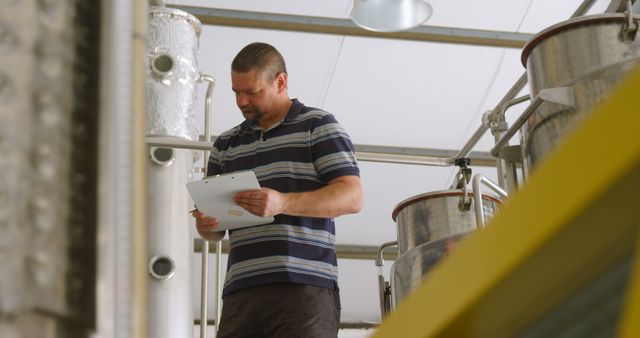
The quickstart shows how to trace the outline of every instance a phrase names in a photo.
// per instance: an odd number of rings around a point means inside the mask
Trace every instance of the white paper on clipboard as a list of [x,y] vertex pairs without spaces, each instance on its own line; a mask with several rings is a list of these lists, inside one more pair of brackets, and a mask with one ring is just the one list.
[[254,215],[237,205],[233,200],[233,196],[238,192],[252,190],[260,190],[260,186],[254,172],[249,170],[208,177],[203,180],[188,182],[186,186],[192,198],[197,209],[206,215],[217,219],[219,224],[214,231],[221,231],[263,224],[273,223],[274,217],[262,217]]

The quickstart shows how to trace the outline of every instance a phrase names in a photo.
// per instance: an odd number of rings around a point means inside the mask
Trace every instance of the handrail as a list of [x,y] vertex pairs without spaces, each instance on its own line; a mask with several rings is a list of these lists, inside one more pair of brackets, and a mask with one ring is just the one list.
[[502,149],[524,124],[533,113],[539,107],[544,100],[538,96],[531,101],[531,103],[525,110],[517,119],[514,123],[496,143],[490,152],[494,156],[499,157],[500,150]]
[[[200,322],[205,324],[200,326],[200,338],[206,338],[207,322],[207,316],[208,280],[208,262],[209,242],[204,239],[201,267],[201,304]],[[200,72],[198,82],[205,81],[209,83],[206,94],[205,105],[204,128],[205,138],[210,139],[210,123],[209,123],[211,111],[213,89],[215,85],[215,79]],[[210,147],[205,149],[203,159],[205,163],[204,169],[206,178],[207,163]],[[220,263],[217,264],[216,285],[217,286],[220,273]],[[219,320],[219,310],[217,314],[218,317],[215,323],[216,331],[217,331]],[[216,305],[218,305],[219,292],[216,296]],[[217,253],[219,262],[221,253],[217,252]],[[218,249],[222,248],[219,244],[217,248]]]
[[484,219],[484,213],[482,201],[482,193],[480,183],[483,183],[497,193],[503,198],[508,198],[508,193],[499,186],[482,174],[477,174],[473,176],[472,184],[473,194],[475,215],[476,221],[476,225],[478,229],[484,227],[485,220]]
[[375,264],[377,268],[378,279],[379,289],[379,297],[381,316],[381,320],[385,320],[384,319],[388,313],[389,308],[387,308],[387,291],[387,283],[385,280],[383,269],[384,262],[383,253],[384,249],[391,246],[397,246],[398,242],[396,241],[384,242],[378,249],[377,254],[375,261]]

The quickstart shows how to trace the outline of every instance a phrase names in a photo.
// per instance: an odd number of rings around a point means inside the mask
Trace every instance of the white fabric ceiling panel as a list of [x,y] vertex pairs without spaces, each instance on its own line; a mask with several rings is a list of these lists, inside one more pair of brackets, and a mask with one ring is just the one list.
[[350,132],[356,143],[414,147],[451,149],[457,146],[462,133],[475,114],[493,74],[499,65],[501,49],[472,46],[365,38],[347,38],[324,107],[335,114]]

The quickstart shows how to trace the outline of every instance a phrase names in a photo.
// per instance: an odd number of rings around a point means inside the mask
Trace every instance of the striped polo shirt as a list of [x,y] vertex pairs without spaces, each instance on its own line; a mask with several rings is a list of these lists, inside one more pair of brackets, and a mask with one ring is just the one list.
[[[350,138],[333,115],[321,110],[305,106],[294,98],[291,108],[283,120],[266,131],[249,119],[221,135],[215,140],[208,164],[208,174],[213,175],[250,169],[254,171],[261,185],[284,193],[310,191],[325,187],[330,180],[341,176],[352,175],[359,176],[359,170]],[[330,218],[299,217],[281,214],[276,216],[273,223],[234,230],[230,230],[230,250],[223,296],[243,288],[272,283],[297,283],[337,289],[337,262],[335,250],[335,221]]]

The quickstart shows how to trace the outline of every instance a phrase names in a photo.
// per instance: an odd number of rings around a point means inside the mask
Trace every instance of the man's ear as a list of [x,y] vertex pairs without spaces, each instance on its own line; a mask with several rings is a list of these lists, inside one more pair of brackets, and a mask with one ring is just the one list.
[[280,93],[286,90],[288,85],[288,77],[286,73],[282,72],[278,74],[276,80],[277,81],[278,93]]

